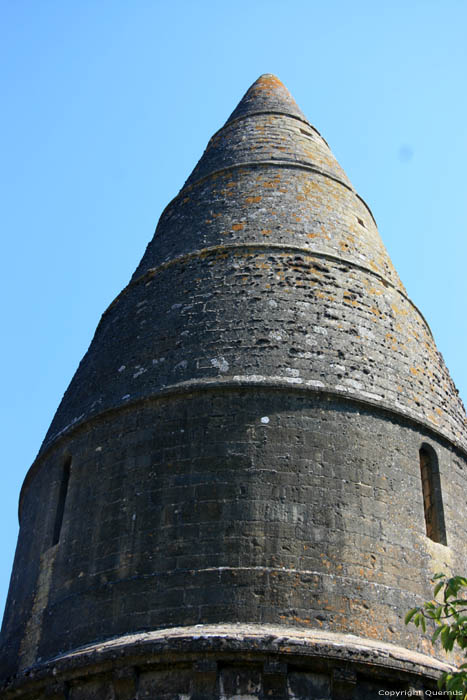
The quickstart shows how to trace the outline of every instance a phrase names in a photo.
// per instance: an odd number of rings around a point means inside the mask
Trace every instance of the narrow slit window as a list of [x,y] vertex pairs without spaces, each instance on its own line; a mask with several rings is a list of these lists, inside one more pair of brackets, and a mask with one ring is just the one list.
[[58,544],[62,527],[65,505],[67,494],[70,474],[71,458],[68,458],[64,465],[59,489],[53,535],[52,546]]
[[441,488],[439,472],[436,454],[433,449],[428,446],[422,446],[419,453],[423,500],[426,529],[426,534],[432,541],[447,545]]

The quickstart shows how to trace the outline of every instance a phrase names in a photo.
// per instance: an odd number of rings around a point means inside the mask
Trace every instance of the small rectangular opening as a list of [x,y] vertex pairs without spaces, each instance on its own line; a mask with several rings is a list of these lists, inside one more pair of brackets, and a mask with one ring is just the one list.
[[429,445],[423,445],[419,452],[421,480],[426,530],[426,535],[435,542],[445,545],[447,544],[443,505],[439,472],[436,453]]
[[63,521],[64,511],[68,488],[70,474],[71,458],[68,458],[63,467],[62,475],[59,490],[57,503],[55,520],[53,533],[52,546],[57,544],[59,542]]

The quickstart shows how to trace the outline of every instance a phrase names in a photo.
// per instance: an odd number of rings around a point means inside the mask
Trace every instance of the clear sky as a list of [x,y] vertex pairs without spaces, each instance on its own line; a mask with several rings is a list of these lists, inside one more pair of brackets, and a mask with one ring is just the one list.
[[59,401],[90,341],[101,314],[126,283],[142,255],[164,206],[175,196],[202,153],[211,135],[222,125],[251,83],[263,72],[274,73],[285,83],[308,118],[322,133],[358,191],[372,209],[382,237],[409,294],[425,315],[461,395],[467,400],[466,338],[467,144],[467,2],[460,0],[243,0],[228,3],[217,0],[74,0],[1,0],[0,5],[0,140],[0,210],[3,252],[1,342],[3,457],[0,520],[0,605],[3,609],[17,536],[17,500],[22,481],[37,452]]

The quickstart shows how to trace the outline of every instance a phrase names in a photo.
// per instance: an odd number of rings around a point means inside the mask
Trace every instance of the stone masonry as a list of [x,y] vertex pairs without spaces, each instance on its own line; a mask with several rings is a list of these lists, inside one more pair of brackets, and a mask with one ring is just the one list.
[[[20,534],[2,631],[3,691],[5,699],[108,700],[242,698],[373,699],[398,688],[420,692],[432,686],[447,661],[427,637],[402,622],[406,611],[430,595],[430,578],[437,570],[460,572],[467,570],[467,526],[458,517],[459,496],[467,487],[465,411],[423,316],[407,296],[379,236],[371,211],[353,188],[321,135],[310,125],[278,78],[267,74],[254,83],[222,129],[214,135],[200,161],[177,197],[167,207],[131,281],[104,313],[90,347],[73,378],[23,486],[20,501]],[[420,465],[421,449],[428,462],[425,489],[437,511],[438,535],[426,529]]]

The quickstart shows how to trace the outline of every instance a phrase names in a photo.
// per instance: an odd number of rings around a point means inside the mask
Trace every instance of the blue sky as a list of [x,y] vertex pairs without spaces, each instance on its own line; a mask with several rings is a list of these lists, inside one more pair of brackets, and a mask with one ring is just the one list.
[[2,417],[4,452],[0,517],[3,535],[0,542],[0,610],[5,599],[17,535],[17,501],[21,483],[38,450],[58,403],[91,339],[101,314],[129,279],[153,233],[159,215],[193,169],[211,135],[221,126],[251,83],[262,73],[273,72],[285,83],[308,118],[321,131],[356,188],[372,209],[384,241],[410,296],[427,319],[460,393],[467,400],[466,319],[467,143],[466,39],[467,3],[462,0],[372,0],[236,0],[235,4],[208,0],[63,2],[56,0],[4,0],[0,5],[0,140],[0,210],[4,266],[1,281],[2,324],[1,363],[3,392]]

